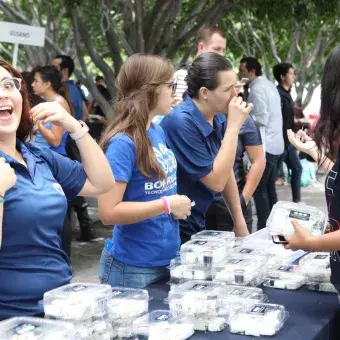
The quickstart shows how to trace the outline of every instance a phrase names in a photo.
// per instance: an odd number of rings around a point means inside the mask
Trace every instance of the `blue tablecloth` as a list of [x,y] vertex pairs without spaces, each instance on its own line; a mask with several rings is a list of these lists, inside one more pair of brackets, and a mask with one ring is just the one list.
[[[263,290],[268,296],[270,303],[283,304],[291,315],[285,325],[277,335],[273,337],[258,337],[253,339],[294,340],[340,340],[340,306],[338,298],[336,294],[332,294],[315,292],[302,288],[296,291],[292,291],[264,288]],[[162,301],[168,296],[169,287],[164,281],[150,285],[148,288],[149,293],[152,298],[150,302],[150,310],[163,309],[168,309],[168,305]],[[254,338],[249,336],[233,335],[227,330],[217,333],[213,333],[195,332],[194,336],[189,339],[198,340],[222,339],[241,340]]]

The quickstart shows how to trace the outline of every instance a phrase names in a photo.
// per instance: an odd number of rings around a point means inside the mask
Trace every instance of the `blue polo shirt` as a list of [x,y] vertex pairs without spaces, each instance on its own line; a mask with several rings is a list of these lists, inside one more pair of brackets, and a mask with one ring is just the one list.
[[[136,150],[134,141],[128,136],[124,134],[118,134],[111,138],[106,154],[116,180],[128,183],[123,198],[123,202],[146,202],[159,199],[163,196],[169,196],[177,193],[177,175],[176,177],[177,164],[173,152],[166,147],[166,142],[164,133],[161,127],[156,124],[152,124],[146,133],[152,145],[159,164],[165,171],[167,175],[167,181],[156,178],[150,178],[146,177],[142,174],[137,166]],[[141,267],[151,267],[166,266],[170,264],[171,259],[175,258],[180,245],[179,229],[179,225],[178,221],[174,220],[171,215],[163,214],[140,222],[127,225],[118,225],[114,226],[112,239],[107,241],[105,248],[113,257],[126,264]]]
[[83,114],[82,109],[82,105],[83,99],[82,95],[80,91],[75,84],[73,80],[67,80],[66,83],[68,87],[71,101],[74,109],[74,115],[77,120],[82,120]]
[[205,228],[205,213],[213,201],[215,192],[203,184],[200,180],[211,172],[213,168],[213,162],[220,148],[226,127],[226,118],[224,114],[219,114],[214,117],[213,122],[213,126],[208,123],[191,98],[187,95],[185,100],[171,111],[172,112],[162,120],[161,124],[166,135],[168,145],[175,155],[178,165],[178,194],[186,195],[197,204],[192,208],[191,216],[186,220],[181,220],[180,225],[181,231],[189,235],[191,235]]
[[47,148],[41,148],[17,140],[17,146],[27,164],[27,168],[0,150],[0,157],[4,157],[15,171],[17,178],[16,184],[6,192],[4,205],[3,222],[3,234],[2,245],[0,249],[0,319],[24,315],[37,315],[43,312],[42,305],[37,303],[42,299],[45,292],[66,284],[70,282],[72,274],[67,254],[61,249],[61,234],[67,207],[67,199],[76,197],[83,187],[87,177],[83,169],[82,165],[58,154]]

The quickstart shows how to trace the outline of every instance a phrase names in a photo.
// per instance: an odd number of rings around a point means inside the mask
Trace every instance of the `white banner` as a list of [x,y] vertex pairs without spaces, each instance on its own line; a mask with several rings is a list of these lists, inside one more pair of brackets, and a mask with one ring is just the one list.
[[35,46],[44,46],[45,36],[45,28],[33,26],[19,24],[8,22],[4,22],[0,21],[0,41],[5,42],[16,44],[19,44]]

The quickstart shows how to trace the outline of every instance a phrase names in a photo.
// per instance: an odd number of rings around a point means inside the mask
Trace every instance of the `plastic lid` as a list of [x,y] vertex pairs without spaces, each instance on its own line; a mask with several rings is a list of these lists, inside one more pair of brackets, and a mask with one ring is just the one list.
[[257,247],[255,247],[248,245],[244,244],[240,247],[235,247],[231,253],[228,255],[231,257],[249,257],[254,258],[254,256],[266,256],[268,255],[266,249]]
[[224,231],[208,230],[204,230],[202,231],[197,233],[191,236],[191,240],[198,239],[223,240],[228,241],[229,244],[231,240],[231,246],[235,245],[234,244],[235,238],[235,233],[233,232]]
[[293,226],[291,222],[293,219],[298,221],[300,225],[309,231],[313,235],[322,235],[325,229],[327,218],[326,214],[324,212],[313,207],[308,206],[290,202],[280,201],[274,205],[269,217],[267,221],[267,226],[271,234],[285,235],[289,235],[293,234],[294,230]]
[[48,320],[39,318],[27,317],[16,317],[0,322],[0,339],[3,340],[35,339],[40,340],[75,340],[75,329],[73,324],[64,322]]

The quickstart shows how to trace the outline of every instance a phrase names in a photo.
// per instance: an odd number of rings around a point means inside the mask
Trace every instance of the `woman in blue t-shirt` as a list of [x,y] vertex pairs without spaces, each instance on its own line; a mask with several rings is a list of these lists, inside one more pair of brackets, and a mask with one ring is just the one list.
[[[39,303],[45,292],[69,283],[72,277],[72,273],[68,257],[61,247],[61,233],[67,207],[67,198],[73,198],[77,196],[92,196],[104,193],[113,188],[114,180],[111,170],[105,156],[97,144],[89,135],[85,124],[76,120],[57,103],[41,103],[30,110],[27,91],[20,74],[4,61],[0,60],[0,246],[0,320],[14,316],[26,316],[41,315],[44,307]],[[75,140],[80,151],[84,166],[46,148],[40,148],[25,141],[30,137],[34,122],[39,120],[49,122],[60,127],[69,133],[71,138]]]
[[116,81],[117,90],[114,108],[114,120],[109,124],[101,142],[101,146],[106,154],[117,182],[115,188],[99,198],[99,211],[102,222],[106,225],[114,225],[112,239],[107,240],[100,260],[99,269],[100,282],[116,286],[142,288],[168,274],[167,267],[178,251],[180,243],[178,219],[185,219],[190,215],[191,207],[189,198],[177,195],[177,163],[173,153],[166,146],[165,136],[161,127],[151,121],[157,115],[168,115],[173,103],[176,84],[173,80],[173,68],[169,61],[158,56],[137,54],[130,57],[122,67]]
[[[42,67],[38,66],[32,71],[34,79],[32,86],[35,94],[44,98],[46,102],[58,102],[67,112],[71,114],[71,101],[70,101],[68,88],[66,84],[62,83],[61,74],[55,66],[46,66]],[[68,133],[61,128],[50,123],[42,124],[41,122],[37,122],[37,129],[34,144],[40,146],[44,146],[48,147],[52,150],[66,156],[66,142]]]

